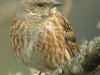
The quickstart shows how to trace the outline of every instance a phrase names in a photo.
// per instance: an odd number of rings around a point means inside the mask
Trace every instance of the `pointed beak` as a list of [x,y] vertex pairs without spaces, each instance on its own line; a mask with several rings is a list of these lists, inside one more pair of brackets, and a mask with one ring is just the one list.
[[63,4],[64,3],[58,2],[54,0],[52,3],[52,6],[59,6]]

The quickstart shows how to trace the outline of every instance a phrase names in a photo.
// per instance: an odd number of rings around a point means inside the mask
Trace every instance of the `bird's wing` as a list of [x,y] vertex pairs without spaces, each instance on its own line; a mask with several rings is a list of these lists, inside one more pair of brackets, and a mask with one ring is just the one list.
[[79,54],[79,49],[78,45],[76,41],[76,38],[72,29],[72,28],[66,18],[63,17],[63,15],[59,17],[59,22],[62,27],[63,31],[63,33],[65,40],[66,46],[68,46],[71,51],[73,56],[75,56],[78,52]]

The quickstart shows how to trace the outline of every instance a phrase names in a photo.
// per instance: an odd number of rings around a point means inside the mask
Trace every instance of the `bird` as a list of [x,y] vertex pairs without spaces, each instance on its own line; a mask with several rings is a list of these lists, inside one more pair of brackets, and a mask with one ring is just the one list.
[[72,59],[76,54],[80,52],[79,49],[79,47],[76,40],[76,37],[69,22],[65,17],[57,8],[57,6],[64,4],[55,0],[20,0],[15,11],[15,13],[12,26],[11,27],[11,43],[13,51],[14,56],[17,61],[21,63],[27,67],[31,70],[37,69],[40,73],[38,74],[41,75],[42,72],[47,72],[55,70],[58,67],[63,63]]

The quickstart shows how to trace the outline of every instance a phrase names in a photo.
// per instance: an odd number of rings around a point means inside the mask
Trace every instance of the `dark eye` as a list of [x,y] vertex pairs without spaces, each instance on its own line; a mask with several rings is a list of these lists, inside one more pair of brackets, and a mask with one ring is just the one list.
[[42,3],[38,3],[36,4],[40,7],[43,7],[45,5]]

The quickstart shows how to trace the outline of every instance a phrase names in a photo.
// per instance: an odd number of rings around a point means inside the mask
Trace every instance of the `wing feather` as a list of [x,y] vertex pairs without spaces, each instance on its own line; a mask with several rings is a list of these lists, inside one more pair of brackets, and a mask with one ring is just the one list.
[[71,51],[73,56],[74,56],[78,53],[80,52],[79,49],[78,45],[76,41],[76,38],[73,31],[71,26],[67,20],[67,19],[61,16],[60,18],[59,16],[59,21],[61,22],[59,22],[62,27],[63,31],[63,33],[65,40],[66,45],[70,48]]

